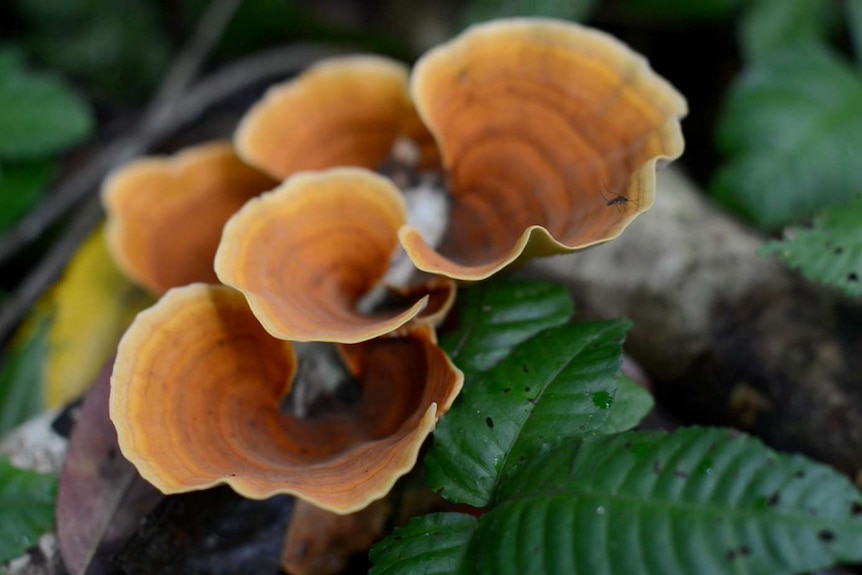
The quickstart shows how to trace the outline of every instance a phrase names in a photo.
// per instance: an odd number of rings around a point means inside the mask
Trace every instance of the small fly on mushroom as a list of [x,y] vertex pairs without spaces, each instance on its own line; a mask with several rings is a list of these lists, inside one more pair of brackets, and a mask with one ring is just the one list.
[[612,191],[605,186],[603,186],[601,191],[602,195],[606,202],[605,205],[608,207],[612,207],[616,206],[618,210],[625,211],[626,208],[631,200],[629,197],[621,193]]

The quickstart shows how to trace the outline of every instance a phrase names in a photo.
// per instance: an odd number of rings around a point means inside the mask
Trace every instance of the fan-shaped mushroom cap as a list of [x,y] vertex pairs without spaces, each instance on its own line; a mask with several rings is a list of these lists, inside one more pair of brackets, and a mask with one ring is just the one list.
[[634,217],[649,208],[654,201],[656,163],[660,159],[674,159],[682,153],[683,141],[678,119],[687,113],[685,100],[664,80],[655,74],[642,57],[609,35],[574,24],[541,19],[513,19],[477,26],[425,55],[413,70],[412,91],[418,111],[440,145],[454,201],[448,235],[437,253],[410,227],[399,233],[405,249],[418,268],[464,280],[481,280],[516,260],[580,249],[617,237]]
[[263,99],[246,113],[234,138],[239,153],[245,161],[283,180],[299,171],[324,169],[342,166],[355,166],[375,169],[387,159],[393,145],[400,136],[412,138],[421,146],[424,163],[436,156],[436,146],[413,108],[408,86],[408,69],[402,64],[382,57],[363,55],[334,58],[320,62],[292,81],[271,88]]
[[291,345],[268,335],[250,312],[242,295],[224,286],[195,284],[170,290],[155,306],[140,314],[122,340],[113,371],[110,409],[123,453],[151,483],[166,493],[182,492],[227,483],[244,496],[261,499],[280,493],[292,493],[321,507],[340,513],[356,511],[386,493],[398,477],[414,466],[420,446],[441,413],[450,406],[461,387],[463,376],[434,343],[429,329],[419,330],[401,338],[384,338],[348,347],[344,350],[361,388],[359,404],[347,410],[304,421],[281,412],[280,404],[290,387],[297,366]]
[[278,188],[247,203],[226,225],[216,257],[216,272],[222,282],[243,292],[256,316],[271,335],[283,339],[297,341],[329,341],[353,343],[383,335],[403,325],[422,311],[428,300],[425,296],[406,308],[386,314],[364,315],[357,310],[357,302],[383,277],[398,246],[397,231],[406,222],[406,208],[400,193],[387,179],[361,168],[337,168],[321,172],[305,172],[293,176]]
[[229,143],[219,142],[192,147],[171,158],[150,158],[134,161],[114,171],[106,180],[102,189],[102,200],[108,216],[107,238],[109,247],[117,264],[126,275],[158,295],[170,288],[195,282],[216,282],[213,261],[224,224],[248,199],[275,186],[277,182],[245,164],[237,157]]

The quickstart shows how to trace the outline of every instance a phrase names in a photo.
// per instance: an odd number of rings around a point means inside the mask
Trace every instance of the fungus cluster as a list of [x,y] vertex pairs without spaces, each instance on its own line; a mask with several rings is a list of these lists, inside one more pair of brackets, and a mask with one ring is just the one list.
[[[686,112],[685,100],[639,56],[608,35],[574,24],[538,19],[514,19],[476,26],[422,57],[411,74],[399,63],[373,56],[338,58],[319,63],[298,77],[269,91],[243,118],[232,143],[204,144],[167,159],[138,160],[114,173],[103,186],[111,249],[124,272],[162,298],[154,307],[140,314],[120,343],[112,377],[111,412],[123,452],[144,477],[164,492],[180,492],[225,483],[253,499],[288,492],[338,514],[354,511],[383,496],[398,477],[414,466],[421,444],[461,389],[463,376],[437,346],[434,329],[452,305],[456,281],[477,281],[529,258],[579,250],[614,238],[654,201],[656,163],[678,157],[684,148],[679,122]],[[351,408],[303,419],[281,410],[298,368],[293,342],[333,342],[359,388],[360,400]],[[401,190],[378,171],[405,140],[414,152],[413,169],[441,171],[450,195],[449,224],[439,244],[411,225]],[[432,279],[393,289],[393,306],[362,305],[383,280],[398,249]]]

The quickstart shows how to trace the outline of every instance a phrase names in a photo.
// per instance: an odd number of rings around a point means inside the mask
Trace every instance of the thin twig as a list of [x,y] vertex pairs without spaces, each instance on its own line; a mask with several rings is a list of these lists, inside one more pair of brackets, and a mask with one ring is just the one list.
[[241,3],[241,0],[212,0],[206,12],[197,23],[192,37],[186,46],[173,62],[170,70],[164,81],[160,84],[145,114],[144,124],[158,125],[164,122],[170,122],[178,101],[198,75],[210,53],[216,46]]
[[49,196],[0,239],[0,263],[5,262],[18,253],[25,247],[41,237],[44,232],[56,223],[71,209],[82,201],[110,168],[135,155],[134,141],[126,136],[112,141],[87,164],[67,177],[56,189],[54,193]]
[[191,123],[212,107],[248,87],[256,85],[275,78],[283,78],[294,74],[318,60],[350,51],[349,47],[308,43],[275,48],[240,59],[222,67],[216,72],[198,82],[178,104],[171,128],[160,136],[175,132]]
[[[101,180],[116,163],[119,157],[132,157],[152,148],[155,143],[180,130],[197,119],[205,112],[243,89],[273,78],[291,75],[319,59],[346,52],[346,48],[311,44],[304,44],[273,49],[235,61],[195,84],[188,94],[179,99],[172,123],[163,125],[155,131],[116,141],[92,162],[66,181],[83,189],[82,195],[92,194]],[[60,276],[68,261],[86,236],[78,234],[78,226],[89,231],[95,227],[101,214],[97,198],[92,198],[58,239],[47,255],[8,298],[0,312],[0,341],[4,341],[38,299]],[[90,214],[90,206],[97,206],[95,220]]]

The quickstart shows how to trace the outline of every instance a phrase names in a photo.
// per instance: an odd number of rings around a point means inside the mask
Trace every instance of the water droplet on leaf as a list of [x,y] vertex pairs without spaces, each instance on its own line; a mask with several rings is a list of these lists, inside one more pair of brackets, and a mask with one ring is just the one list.
[[613,398],[610,393],[603,391],[592,394],[592,400],[595,406],[603,410],[610,408],[613,402]]

